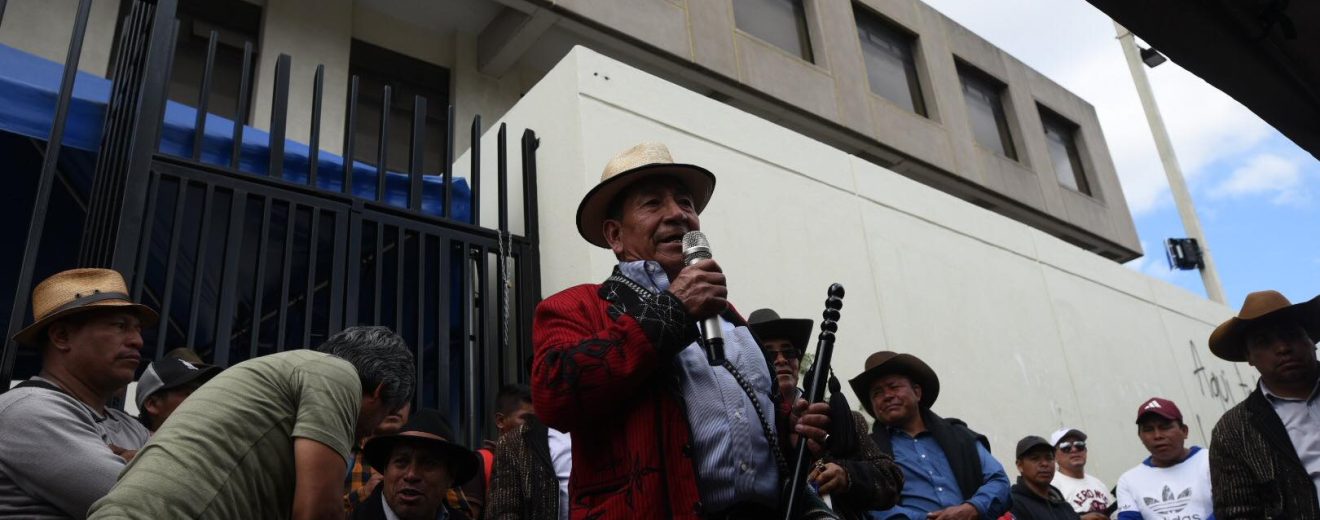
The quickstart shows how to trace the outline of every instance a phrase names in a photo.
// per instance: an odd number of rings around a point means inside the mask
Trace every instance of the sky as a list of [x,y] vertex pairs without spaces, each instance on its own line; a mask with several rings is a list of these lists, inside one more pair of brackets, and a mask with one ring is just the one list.
[[[1320,162],[1232,98],[1170,61],[1147,72],[1221,279],[1228,306],[1237,311],[1248,292],[1269,289],[1278,290],[1295,303],[1320,295]],[[1205,291],[1198,271],[1170,271],[1164,252],[1165,238],[1186,236],[1111,20],[1084,0],[923,0],[931,6],[1094,105],[1146,255],[1125,266],[1204,296]]]

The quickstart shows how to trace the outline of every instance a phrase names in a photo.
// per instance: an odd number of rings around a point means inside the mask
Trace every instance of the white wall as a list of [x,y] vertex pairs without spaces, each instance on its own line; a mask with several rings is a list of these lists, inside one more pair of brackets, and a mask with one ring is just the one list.
[[[1025,434],[1046,435],[1063,424],[1078,427],[1091,434],[1091,471],[1110,483],[1146,455],[1135,434],[1135,408],[1151,395],[1171,398],[1185,410],[1193,443],[1205,445],[1214,422],[1228,406],[1244,397],[1252,372],[1214,359],[1204,347],[1210,330],[1232,311],[1081,250],[1041,232],[916,183],[894,173],[580,47],[563,60],[505,116],[511,138],[530,127],[539,133],[538,171],[543,295],[577,284],[603,280],[615,262],[611,255],[582,241],[573,225],[576,206],[612,155],[645,139],[666,142],[677,161],[701,164],[716,173],[719,187],[701,222],[729,279],[731,299],[745,315],[758,307],[772,306],[785,316],[819,318],[828,284],[838,281],[847,288],[834,365],[841,378],[856,376],[870,352],[886,349],[916,353],[941,375],[942,391],[935,412],[964,419],[991,438],[995,453],[1013,474],[1012,445]],[[520,231],[520,191],[515,191],[510,219]],[[483,153],[493,158],[493,130],[483,138]],[[484,197],[484,214],[493,215],[493,198]],[[517,147],[511,145],[511,164],[518,164]]]

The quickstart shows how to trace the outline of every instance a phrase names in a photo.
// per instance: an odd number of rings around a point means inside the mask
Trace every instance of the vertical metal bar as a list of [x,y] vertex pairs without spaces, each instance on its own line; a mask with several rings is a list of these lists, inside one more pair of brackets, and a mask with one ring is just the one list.
[[[497,349],[492,347],[489,341],[491,318],[497,312],[491,308],[493,300],[490,296],[490,286],[487,266],[490,252],[485,246],[478,248],[477,279],[481,286],[481,298],[479,304],[479,317],[476,340],[473,346],[479,366],[473,374],[474,386],[473,417],[485,416],[482,411],[484,403],[488,401],[485,394],[490,386],[499,384],[496,364],[492,358]],[[484,424],[475,425],[477,434],[473,439],[480,439]]]
[[359,89],[359,76],[353,75],[350,80],[349,93],[347,101],[344,136],[343,157],[344,164],[342,192],[346,194],[352,194],[352,176],[354,160],[354,145],[357,104]]
[[360,209],[360,201],[355,200],[353,209],[349,213],[350,223],[349,221],[348,239],[346,260],[347,264],[347,272],[345,277],[347,284],[345,297],[344,326],[353,326],[359,323],[358,316],[360,293],[362,262],[362,228],[364,224]]
[[163,348],[167,340],[167,326],[170,321],[174,283],[178,257],[179,243],[181,230],[184,225],[182,218],[187,198],[188,181],[180,179],[177,198],[171,220],[172,224],[171,238],[167,245],[168,251],[166,266],[166,274],[161,303],[159,311],[160,318],[158,323],[156,351],[157,359],[163,354]]
[[147,262],[151,257],[150,253],[158,193],[161,180],[158,174],[151,174],[149,180],[147,206],[144,212],[145,219],[135,271],[139,276],[135,277],[134,290],[132,297],[134,302],[141,302],[143,287],[145,286]]
[[525,227],[523,234],[535,248],[539,243],[539,223],[537,191],[537,173],[536,152],[539,147],[539,140],[532,129],[526,129],[523,135],[522,142],[522,167],[523,199]]
[[443,211],[442,216],[447,219],[453,218],[452,205],[452,197],[454,154],[455,128],[454,107],[451,103],[447,109],[445,162],[443,170]]
[[309,170],[308,183],[314,189],[319,188],[317,180],[319,161],[319,154],[324,73],[324,64],[318,64],[314,79],[310,136],[309,141]]
[[470,224],[480,226],[480,162],[481,115],[475,115],[471,127],[470,170],[471,192],[470,211],[471,209]]
[[0,24],[1,22],[2,24],[7,4],[7,0],[0,0]]
[[410,182],[408,207],[414,211],[421,212],[422,192],[423,185],[422,180],[424,161],[427,100],[420,96],[414,96],[414,102],[410,144]]
[[316,274],[318,250],[320,234],[320,217],[321,209],[311,206],[311,224],[308,245],[309,249],[307,266],[306,287],[304,295],[304,330],[302,348],[312,348],[311,341]]
[[[464,417],[476,417],[475,402],[475,386],[474,331],[472,322],[474,298],[472,283],[472,249],[466,242],[461,242],[461,253],[460,257],[463,264],[461,275],[461,295],[463,299],[460,303],[461,336],[463,357],[463,368],[460,378],[464,387],[465,401],[463,405]],[[476,421],[467,421],[467,426],[465,434],[467,444],[471,445],[477,438],[476,427]]]
[[10,338],[24,325],[30,296],[29,292],[43,234],[49,200],[53,185],[57,161],[60,151],[75,78],[92,0],[80,0],[63,73],[52,126],[48,137],[31,218],[29,224],[27,244],[24,249],[12,306],[4,351],[0,361],[0,381],[9,381],[17,346]]
[[375,199],[379,202],[385,202],[386,184],[386,176],[388,167],[387,156],[389,140],[389,117],[391,109],[391,88],[388,84],[383,87],[383,101],[381,110],[380,129],[378,143],[377,186],[377,191]]
[[215,186],[207,183],[203,201],[201,226],[198,231],[198,244],[194,262],[194,269],[188,326],[184,345],[189,346],[193,345],[198,321],[205,267],[208,256],[209,232]]
[[[426,265],[426,235],[419,229],[416,234],[417,240],[417,278],[414,285],[417,289],[417,296],[415,313],[416,329],[415,353],[416,381],[418,390],[415,394],[415,400],[420,406],[422,395],[420,389],[424,387],[424,373],[425,359],[423,355],[425,343],[426,315],[425,309],[427,288],[425,281]],[[443,381],[444,377],[439,377],[437,381]]]
[[253,303],[249,326],[250,332],[250,349],[248,359],[257,358],[259,339],[261,328],[262,306],[264,297],[267,237],[269,233],[271,215],[274,199],[268,196],[263,198],[263,210],[257,245],[257,265],[255,273]]
[[251,74],[253,55],[253,47],[251,42],[244,42],[243,57],[238,96],[238,103],[234,119],[230,168],[235,171],[240,171],[241,151],[244,127],[248,119],[250,91],[251,85]]
[[[170,32],[171,34],[168,46],[166,50],[166,56],[164,68],[164,80],[167,84],[172,77],[173,68],[179,37],[180,25],[178,19],[172,19]],[[162,97],[155,102],[159,104],[160,110],[159,122],[162,122],[165,114],[164,108],[168,97],[168,84],[162,90]],[[156,128],[156,133],[151,140],[151,146],[154,151],[158,152],[164,125],[159,123]]]
[[374,286],[373,287],[373,325],[380,325],[382,313],[381,309],[383,305],[382,276],[382,265],[384,261],[384,244],[383,239],[385,232],[385,224],[382,222],[376,222],[376,245],[373,263]]
[[453,380],[450,376],[451,354],[451,327],[450,316],[452,287],[451,286],[452,274],[451,257],[453,253],[453,245],[448,238],[441,235],[438,239],[439,267],[435,283],[438,299],[436,322],[438,327],[437,345],[437,407],[448,416],[450,409],[450,385]]
[[269,137],[269,165],[267,174],[272,177],[283,178],[284,150],[288,111],[291,58],[288,54],[280,54],[277,59],[275,71],[274,90],[272,98],[272,104],[271,123]]
[[216,49],[218,40],[218,31],[212,30],[209,36],[206,60],[204,66],[202,79],[199,89],[194,128],[194,137],[192,155],[193,161],[200,161],[205,133],[206,119],[211,88]]
[[279,304],[277,328],[278,334],[276,341],[276,351],[281,352],[285,350],[286,326],[289,307],[289,291],[293,253],[292,249],[293,244],[294,230],[297,224],[297,213],[298,205],[290,200],[286,217],[286,230],[282,260],[281,293]]
[[332,268],[330,281],[329,320],[327,328],[327,335],[337,332],[343,327],[345,278],[347,250],[346,244],[348,220],[348,212],[334,212],[334,228],[332,252]]
[[508,233],[508,198],[507,175],[507,128],[505,123],[501,123],[497,135],[497,177],[498,203],[498,229],[503,233]]
[[240,271],[240,255],[244,239],[246,213],[247,193],[240,190],[234,190],[227,233],[218,302],[219,311],[216,322],[215,333],[214,364],[221,366],[228,366],[233,332],[233,323],[234,311],[238,303],[237,279]]
[[396,262],[395,316],[395,324],[394,331],[402,335],[404,323],[404,318],[405,268],[405,264],[406,260],[405,249],[406,232],[404,226],[396,226],[397,233],[395,246]]

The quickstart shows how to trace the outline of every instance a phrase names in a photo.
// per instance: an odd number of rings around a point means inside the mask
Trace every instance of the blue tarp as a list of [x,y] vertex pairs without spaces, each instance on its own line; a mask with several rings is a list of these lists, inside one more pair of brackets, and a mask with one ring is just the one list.
[[[63,65],[0,44],[0,130],[42,140],[48,139],[54,114]],[[109,80],[83,72],[78,72],[63,139],[63,146],[93,152],[99,147],[111,85]],[[191,158],[195,131],[196,109],[174,102],[167,102],[159,152]],[[201,162],[228,167],[232,147],[233,121],[213,114],[207,114]],[[247,126],[243,131],[239,171],[264,176],[268,174],[270,134]],[[279,177],[294,183],[307,184],[311,149],[305,144],[286,139],[284,167]],[[344,159],[322,151],[318,157],[318,187],[338,193],[342,188]],[[443,212],[443,178],[438,174],[423,175],[422,213],[439,217]],[[377,166],[353,161],[352,192],[359,197],[376,200]],[[409,176],[403,173],[387,172],[385,202],[396,207],[408,207]],[[453,219],[470,222],[471,192],[464,178],[453,179]],[[91,169],[68,172],[76,185],[84,189],[90,185]]]

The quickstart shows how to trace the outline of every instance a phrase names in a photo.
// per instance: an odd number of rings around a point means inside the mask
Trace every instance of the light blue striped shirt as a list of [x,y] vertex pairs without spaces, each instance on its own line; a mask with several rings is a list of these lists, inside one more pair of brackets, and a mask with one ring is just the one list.
[[[695,342],[677,354],[673,362],[679,375],[679,388],[692,434],[693,454],[701,499],[706,511],[719,512],[736,504],[751,502],[772,506],[777,505],[779,488],[778,468],[762,425],[751,402],[735,378],[724,367],[711,367],[699,342]],[[737,327],[721,318],[726,357],[739,371],[756,392],[762,410],[771,416],[764,419],[774,428],[774,404],[769,397],[774,387],[764,355],[746,327]],[[655,261],[633,261],[619,263],[621,274],[647,289],[659,293],[668,290],[669,280],[663,269]]]

